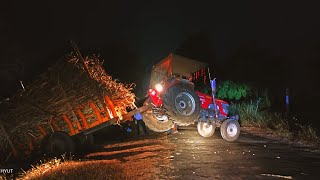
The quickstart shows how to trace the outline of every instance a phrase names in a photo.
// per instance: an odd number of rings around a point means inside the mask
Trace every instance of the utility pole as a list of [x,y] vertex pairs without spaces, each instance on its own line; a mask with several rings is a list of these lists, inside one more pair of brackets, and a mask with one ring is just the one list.
[[289,107],[290,107],[289,104],[289,88],[286,88],[286,92],[285,101],[286,107],[286,111],[288,114],[290,110]]

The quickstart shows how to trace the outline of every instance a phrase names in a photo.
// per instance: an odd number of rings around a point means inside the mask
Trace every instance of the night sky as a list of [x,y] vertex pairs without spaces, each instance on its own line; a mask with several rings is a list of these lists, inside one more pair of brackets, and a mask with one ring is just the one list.
[[117,1],[113,2],[101,1],[90,2],[68,1],[62,3],[52,2],[11,1],[6,5],[2,5],[0,13],[0,76],[0,80],[3,85],[0,91],[1,99],[10,96],[19,86],[19,78],[28,84],[35,76],[44,71],[59,58],[67,53],[71,52],[69,40],[75,40],[84,54],[96,53],[105,61],[106,69],[110,74],[124,82],[133,82],[137,84],[137,94],[141,96],[148,84],[148,74],[153,64],[166,56],[171,52],[182,52],[190,57],[209,63],[218,79],[229,79],[253,83],[258,86],[282,90],[289,87],[296,100],[312,102],[319,97],[320,90],[318,86],[319,80],[320,37],[320,12],[317,5],[305,2],[295,3],[291,1],[261,3],[257,1],[221,1],[217,2],[181,1]]

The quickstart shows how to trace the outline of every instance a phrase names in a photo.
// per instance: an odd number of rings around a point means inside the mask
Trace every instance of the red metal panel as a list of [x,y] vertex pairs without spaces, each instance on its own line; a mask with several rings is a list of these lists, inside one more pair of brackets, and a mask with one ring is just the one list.
[[102,123],[103,121],[99,110],[93,101],[91,101],[90,104],[91,107],[94,111],[95,115],[97,118],[99,123]]
[[110,108],[113,115],[113,118],[118,117],[117,113],[116,113],[114,105],[110,98],[107,96],[105,96],[105,99],[109,107]]
[[75,135],[75,131],[71,122],[67,116],[66,115],[62,115],[62,117],[67,124],[69,128],[70,132],[71,137],[73,135]]
[[81,119],[83,125],[86,130],[87,128],[88,130],[89,126],[84,115],[83,114],[80,109],[77,109],[77,113]]

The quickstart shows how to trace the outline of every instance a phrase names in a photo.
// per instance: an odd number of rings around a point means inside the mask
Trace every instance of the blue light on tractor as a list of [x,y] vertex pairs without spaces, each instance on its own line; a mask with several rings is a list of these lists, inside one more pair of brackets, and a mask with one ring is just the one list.
[[211,88],[211,89],[214,93],[216,90],[216,82],[215,78],[212,80],[210,80]]

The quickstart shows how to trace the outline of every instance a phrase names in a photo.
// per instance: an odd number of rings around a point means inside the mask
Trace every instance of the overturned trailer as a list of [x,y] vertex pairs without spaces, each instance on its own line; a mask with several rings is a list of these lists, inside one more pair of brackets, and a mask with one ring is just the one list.
[[133,88],[134,84],[124,84],[117,81],[107,74],[100,61],[97,56],[82,57],[77,48],[75,52],[61,59],[44,74],[40,75],[38,79],[25,87],[8,100],[1,104],[0,121],[0,140],[1,162],[11,157],[19,158],[23,158],[27,157],[38,149],[40,149],[46,153],[56,153],[71,152],[75,151],[75,142],[81,143],[85,143],[91,138],[90,134],[109,125],[119,123],[122,121],[130,119],[134,112],[127,113],[127,108],[135,109],[135,96],[131,91]]

